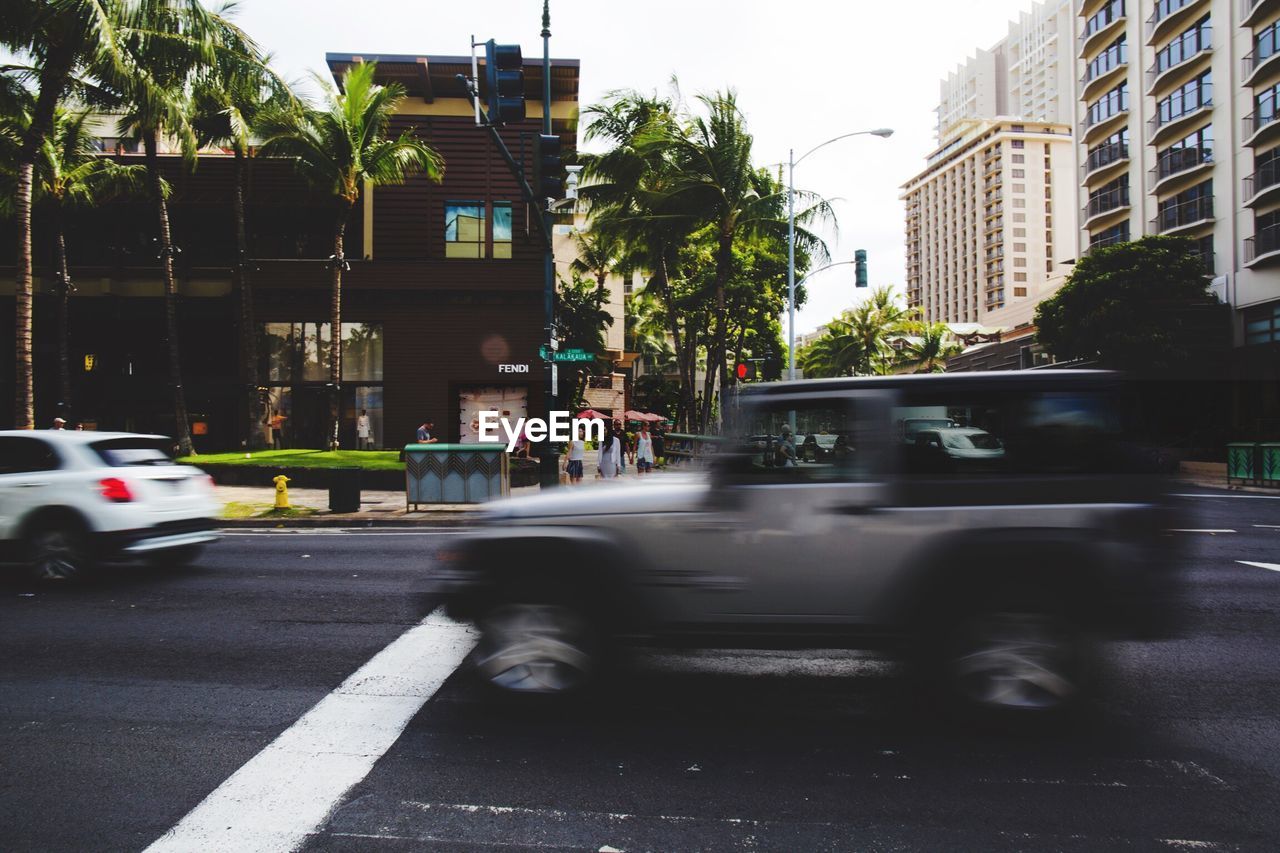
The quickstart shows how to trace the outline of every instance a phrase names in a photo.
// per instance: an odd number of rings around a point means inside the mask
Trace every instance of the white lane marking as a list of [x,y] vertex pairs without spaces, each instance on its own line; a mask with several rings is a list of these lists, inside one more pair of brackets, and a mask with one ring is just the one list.
[[1276,529],[1280,529],[1280,525],[1260,524],[1254,524],[1253,527],[1257,528]]
[[1280,572],[1280,564],[1274,563],[1256,562],[1252,561],[1238,560],[1236,562],[1244,565]]
[[1175,493],[1173,497],[1196,498],[1228,498],[1251,499],[1261,499],[1280,500],[1280,495],[1240,494],[1203,494]]
[[477,641],[471,627],[445,618],[436,611],[388,645],[211,793],[168,832],[147,848],[147,852],[233,850],[245,853],[294,850],[324,824],[345,793],[365,777],[377,760],[392,746],[412,718],[450,676]]
[[1197,533],[1203,533],[1213,535],[1222,533],[1229,534],[1235,534],[1237,531],[1233,529],[1170,529],[1166,532]]

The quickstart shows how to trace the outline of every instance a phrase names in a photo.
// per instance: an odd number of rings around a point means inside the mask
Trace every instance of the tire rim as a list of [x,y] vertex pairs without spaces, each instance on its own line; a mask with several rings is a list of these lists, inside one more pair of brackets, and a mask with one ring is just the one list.
[[70,579],[78,573],[81,557],[73,534],[63,530],[49,530],[39,533],[34,541],[34,566],[38,577],[44,580],[63,580]]
[[522,693],[563,693],[573,691],[587,682],[595,670],[595,657],[589,649],[589,631],[586,621],[573,609],[558,605],[534,604],[509,604],[492,609],[481,622],[483,637],[476,665],[483,678],[503,690]]
[[961,649],[966,650],[952,660],[953,676],[958,689],[967,700],[985,707],[1018,711],[1047,711],[1065,706],[1079,691],[1076,650],[1069,633],[1059,624],[1045,616],[1022,614],[994,614],[969,623]]

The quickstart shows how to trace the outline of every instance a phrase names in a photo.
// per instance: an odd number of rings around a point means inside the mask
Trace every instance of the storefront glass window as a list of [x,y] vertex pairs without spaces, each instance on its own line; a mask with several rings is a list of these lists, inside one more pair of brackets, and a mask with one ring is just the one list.
[[493,206],[493,258],[512,258],[512,205],[508,202],[496,202]]
[[343,323],[343,346],[342,371],[344,381],[382,381],[383,340],[382,326],[373,324]]
[[[485,228],[484,206],[476,202],[448,202],[445,206],[445,237],[447,258],[480,258],[484,256]],[[508,233],[511,220],[508,215]]]

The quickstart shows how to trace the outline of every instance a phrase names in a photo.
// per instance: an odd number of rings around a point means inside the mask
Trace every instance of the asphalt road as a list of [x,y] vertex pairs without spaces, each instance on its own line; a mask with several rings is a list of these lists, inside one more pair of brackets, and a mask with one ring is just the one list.
[[[417,687],[382,688],[395,677],[405,648],[433,636],[434,625],[419,626],[434,604],[427,593],[433,554],[449,531],[263,532],[228,536],[192,569],[117,568],[90,583],[59,588],[0,578],[0,850],[141,850],[178,826],[174,849],[238,849],[242,844],[181,834],[197,813],[217,822],[263,820],[261,839],[271,839],[272,808],[251,808],[263,790],[285,803],[339,791],[301,842],[306,850],[1274,850],[1280,848],[1280,572],[1239,562],[1280,564],[1280,500],[1226,496],[1191,499],[1189,630],[1181,640],[1113,647],[1106,699],[1078,725],[1052,734],[981,732],[944,723],[918,704],[892,665],[865,654],[708,652],[642,656],[608,693],[572,706],[549,707],[495,699],[452,665],[413,701],[392,703],[405,718],[396,723],[374,718],[391,707],[383,694],[412,694]],[[304,761],[279,748],[297,733],[322,731],[336,691],[351,704],[353,723],[380,728],[359,749],[313,748]]]

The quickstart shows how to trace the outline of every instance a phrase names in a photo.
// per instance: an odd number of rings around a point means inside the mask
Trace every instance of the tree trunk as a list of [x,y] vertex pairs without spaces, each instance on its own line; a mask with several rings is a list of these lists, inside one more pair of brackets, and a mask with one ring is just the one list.
[[694,408],[692,372],[686,363],[678,315],[671,294],[668,268],[665,258],[659,264],[655,276],[658,294],[665,304],[668,324],[677,358],[677,367],[679,374],[680,393],[675,422],[683,428],[689,428],[688,420]]
[[330,414],[329,451],[339,450],[339,434],[341,411],[341,318],[342,274],[345,263],[343,246],[346,221],[353,205],[349,203],[342,205],[334,231],[334,253],[332,261],[332,274],[330,334]]
[[70,419],[69,415],[72,410],[72,399],[69,354],[69,299],[73,288],[70,276],[65,233],[65,228],[60,204],[55,199],[53,214],[56,233],[56,261],[58,278],[57,303],[57,317],[59,364],[59,385],[61,413],[64,418]]
[[265,436],[261,421],[264,416],[258,390],[258,330],[256,326],[247,240],[244,192],[246,158],[244,152],[237,146],[235,153],[233,200],[237,260],[233,268],[233,286],[236,292],[240,314],[240,357],[245,398],[244,445],[247,450],[257,450],[265,447]]
[[181,368],[178,319],[178,297],[173,260],[174,252],[167,203],[164,197],[158,164],[157,143],[158,131],[153,128],[144,132],[143,139],[147,171],[151,194],[159,218],[160,238],[160,256],[164,293],[166,333],[169,361],[169,373],[175,422],[175,437],[179,456],[188,456],[194,453],[190,431]]
[[715,381],[725,372],[725,360],[727,344],[727,316],[725,290],[732,262],[732,235],[720,235],[716,260],[715,291],[716,301],[715,306],[714,329],[708,351],[708,362],[704,387],[704,396],[701,415],[701,424],[704,430],[710,428]]
[[19,224],[19,260],[16,278],[15,303],[15,381],[14,426],[19,429],[35,429],[33,386],[32,306],[33,298],[33,267],[31,229],[31,207],[34,171],[34,163],[24,162],[19,165],[16,205]]
[[34,289],[31,212],[35,161],[38,150],[52,129],[56,106],[67,88],[74,59],[74,45],[71,39],[65,39],[46,57],[39,75],[39,92],[31,116],[31,120],[23,136],[16,164],[18,176],[15,205],[18,221],[17,267],[15,278],[15,373],[14,426],[19,429],[35,429],[35,415],[33,381],[32,309]]

